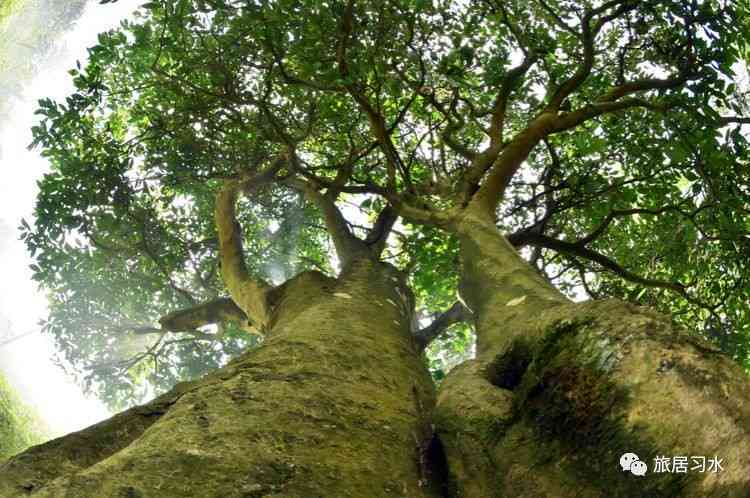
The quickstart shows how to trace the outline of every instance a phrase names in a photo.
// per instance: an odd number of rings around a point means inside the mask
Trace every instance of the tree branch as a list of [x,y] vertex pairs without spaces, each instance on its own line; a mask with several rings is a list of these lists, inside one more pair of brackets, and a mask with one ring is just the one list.
[[9,338],[3,339],[0,343],[0,347],[1,347],[5,346],[22,338],[30,335],[37,331],[33,330],[32,330],[17,335]]
[[393,207],[388,205],[380,212],[373,227],[368,234],[364,242],[368,246],[375,257],[379,257],[385,248],[386,242],[397,219],[398,215]]
[[580,35],[577,31],[565,22],[560,16],[548,3],[543,0],[536,0],[550,16],[557,25],[574,36],[579,37]]
[[623,83],[613,88],[608,92],[597,99],[598,102],[613,102],[623,97],[637,93],[652,90],[662,90],[675,88],[686,82],[689,78],[689,72],[683,71],[678,74],[670,78],[644,78]]
[[[595,47],[595,39],[605,24],[637,8],[639,3],[626,0],[612,0],[601,5],[595,9],[586,11],[581,21],[581,32],[579,36],[583,45],[583,60],[573,75],[559,86],[551,98],[547,107],[548,111],[558,111],[563,101],[580,87],[587,79],[594,67]],[[612,102],[626,95],[644,90],[660,88],[670,88],[674,85],[678,85],[687,80],[688,69],[685,68],[675,82],[671,79],[664,80],[654,79],[645,79],[627,83],[614,88],[610,93],[599,99],[600,102]],[[593,25],[591,24],[595,17],[602,15]],[[615,9],[608,15],[603,15],[609,9]]]
[[[614,220],[614,219],[628,216],[644,214],[647,215],[659,215],[669,211],[673,211],[689,218],[692,216],[685,213],[681,210],[679,205],[670,205],[652,209],[647,208],[615,209],[611,210],[599,225],[591,233],[575,242],[580,245],[586,245],[592,242],[602,235]],[[687,204],[691,201],[687,200],[681,204]]]
[[689,295],[687,291],[688,286],[679,283],[647,278],[638,275],[622,267],[614,260],[579,243],[573,243],[556,239],[537,233],[528,232],[512,241],[518,245],[525,245],[540,246],[570,256],[579,257],[593,262],[630,282],[647,287],[665,289],[680,296],[689,302],[705,309],[712,310],[711,306]]
[[[223,187],[216,196],[215,209],[215,220],[219,238],[219,252],[222,278],[233,300],[237,305],[247,316],[249,321],[262,330],[269,321],[269,312],[267,300],[267,293],[271,286],[260,278],[251,277],[247,270],[244,260],[244,254],[241,237],[241,229],[235,213],[238,190],[243,187],[249,189],[258,186],[251,181],[247,180],[243,182],[233,181],[226,181]],[[261,179],[262,173],[254,177]]]
[[674,106],[666,105],[640,98],[629,98],[612,102],[608,101],[599,101],[568,113],[562,114],[551,131],[551,133],[557,133],[569,130],[578,126],[588,120],[606,114],[634,108],[643,108],[659,112],[666,112]]
[[284,180],[284,184],[304,194],[307,199],[319,208],[323,216],[327,230],[333,241],[335,249],[342,266],[346,266],[353,260],[367,252],[367,247],[363,241],[355,236],[349,228],[346,220],[335,203],[337,193],[335,189],[324,194],[320,192],[314,183],[297,178],[288,178]]
[[590,74],[594,64],[594,42],[597,32],[591,28],[590,24],[594,12],[589,11],[584,16],[581,23],[582,30],[580,36],[583,46],[583,60],[573,75],[558,87],[550,99],[547,109],[549,111],[557,111],[564,100],[572,93],[581,86]]
[[436,318],[431,324],[424,328],[414,332],[415,339],[420,350],[424,350],[429,344],[443,332],[453,325],[460,322],[468,322],[473,318],[473,314],[460,302],[456,301],[451,307]]
[[725,126],[729,124],[741,124],[743,125],[750,124],[750,117],[740,116],[721,116],[717,121],[717,125],[721,126]]
[[337,61],[341,77],[347,82],[344,86],[368,118],[372,130],[386,159],[387,171],[387,189],[396,192],[396,172],[402,170],[402,162],[391,139],[390,134],[383,117],[371,104],[357,82],[350,81],[351,74],[347,59],[347,53],[353,30],[354,20],[354,0],[349,0],[345,9],[337,52]]
[[232,322],[236,322],[246,327],[248,324],[248,317],[244,311],[230,298],[220,298],[189,308],[180,310],[167,314],[159,320],[162,330],[167,330],[171,332],[193,331],[205,325]]
[[497,95],[493,106],[489,133],[490,137],[490,148],[497,148],[501,146],[503,139],[503,132],[507,108],[510,95],[537,59],[537,55],[533,52],[525,56],[523,61],[517,66],[509,70],[503,79],[500,90]]
[[494,221],[496,207],[515,173],[528,156],[533,148],[548,135],[557,126],[558,116],[553,112],[543,112],[535,118],[505,146],[497,157],[492,163],[486,178],[472,198],[469,204],[477,213],[490,218]]

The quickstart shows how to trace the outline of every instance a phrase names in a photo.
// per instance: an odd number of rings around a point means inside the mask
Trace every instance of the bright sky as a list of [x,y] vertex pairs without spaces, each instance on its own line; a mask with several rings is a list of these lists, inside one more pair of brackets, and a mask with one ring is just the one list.
[[80,390],[51,360],[53,350],[50,338],[39,333],[38,321],[45,316],[45,300],[30,277],[31,273],[28,266],[31,262],[18,238],[17,228],[22,217],[30,221],[36,190],[36,182],[47,169],[46,161],[39,157],[39,150],[29,152],[25,146],[31,142],[30,129],[37,100],[42,97],[63,98],[73,89],[67,70],[75,66],[75,60],[86,61],[86,48],[95,44],[97,34],[115,26],[142,2],[138,0],[121,0],[115,4],[100,5],[98,1],[90,0],[87,8],[82,17],[59,42],[62,50],[56,51],[54,60],[44,63],[41,71],[25,89],[22,99],[13,99],[11,117],[0,124],[0,273],[2,280],[0,287],[0,340],[28,332],[32,333],[0,348],[0,368],[25,401],[36,408],[56,436],[83,428],[111,415],[99,401],[85,398]]

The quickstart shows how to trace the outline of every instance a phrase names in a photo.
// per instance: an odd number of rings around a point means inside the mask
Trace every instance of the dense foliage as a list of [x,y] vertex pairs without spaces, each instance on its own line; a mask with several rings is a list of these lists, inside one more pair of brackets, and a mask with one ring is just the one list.
[[[740,5],[721,0],[571,2],[566,0],[496,1],[401,0],[389,2],[180,0],[150,2],[118,30],[102,34],[86,65],[70,71],[78,90],[63,102],[41,101],[34,141],[53,167],[41,182],[34,226],[23,226],[23,237],[36,260],[35,277],[50,293],[50,313],[45,329],[54,336],[65,363],[115,408],[214,368],[256,340],[231,321],[210,329],[170,330],[156,326],[161,316],[226,295],[219,274],[213,213],[214,195],[224,179],[242,177],[281,156],[294,160],[277,171],[277,180],[244,200],[239,215],[250,272],[278,283],[304,269],[336,270],[319,211],[294,187],[300,178],[317,190],[333,189],[355,234],[372,223],[388,202],[403,215],[384,257],[409,273],[422,318],[429,319],[455,302],[458,283],[456,242],[432,222],[433,214],[467,204],[493,160],[535,116],[554,111],[565,125],[550,131],[513,177],[498,211],[499,226],[545,276],[572,295],[613,296],[660,308],[688,327],[700,329],[746,366],[750,366],[747,261],[750,256],[750,171],[748,161],[746,84],[737,84],[750,33]],[[431,360],[437,376],[471,350],[471,329],[461,326],[431,346]]]
[[12,389],[2,374],[0,374],[0,462],[9,457],[24,450],[32,445],[40,443],[47,437],[47,431],[43,424],[33,411],[20,400],[18,396]]

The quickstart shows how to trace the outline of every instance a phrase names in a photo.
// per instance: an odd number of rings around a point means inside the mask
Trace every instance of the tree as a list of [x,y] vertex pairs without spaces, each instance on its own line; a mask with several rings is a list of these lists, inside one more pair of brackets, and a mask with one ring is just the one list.
[[18,396],[5,379],[4,375],[0,374],[0,461],[4,461],[34,444],[38,444],[48,438],[48,431],[35,412],[21,401]]
[[[36,257],[35,276],[51,293],[48,325],[66,361],[80,373],[96,359],[89,384],[117,406],[165,389],[179,378],[224,365],[89,429],[31,449],[0,468],[0,494],[39,496],[464,496],[746,496],[750,411],[750,386],[740,363],[747,366],[747,210],[750,182],[744,126],[750,122],[735,71],[749,34],[742,3],[681,1],[529,2],[251,2],[183,0],[151,3],[138,20],[101,36],[86,67],[72,71],[78,91],[63,102],[42,101],[34,139],[54,168],[41,182],[34,227],[25,226],[23,237]],[[476,339],[476,356],[450,371],[435,392],[422,351],[456,322],[469,322]],[[660,455],[716,455],[726,462],[721,473],[649,473],[640,479],[619,470],[619,457],[627,451],[648,461]],[[578,304],[568,299],[582,288],[596,299]]]
[[82,14],[86,0],[73,0],[65,2],[59,2],[51,0],[5,0],[0,7],[0,97],[0,118],[7,119],[11,97],[19,98],[24,87],[35,73],[38,67],[48,64],[51,58],[55,55],[56,49],[52,41],[57,39],[59,34],[68,29]]

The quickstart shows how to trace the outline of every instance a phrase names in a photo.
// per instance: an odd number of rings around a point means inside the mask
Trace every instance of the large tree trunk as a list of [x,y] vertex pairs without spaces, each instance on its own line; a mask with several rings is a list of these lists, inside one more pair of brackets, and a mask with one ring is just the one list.
[[387,266],[362,259],[352,264],[337,281],[315,273],[304,273],[274,291],[270,333],[264,344],[203,379],[184,384],[145,406],[132,409],[85,430],[28,450],[0,467],[0,497],[30,496],[56,498],[161,497],[239,498],[262,497],[427,497],[441,494],[431,483],[427,454],[431,433],[429,415],[434,401],[432,382],[410,335],[412,300],[398,273]]
[[[303,274],[274,291],[269,337],[263,345],[202,380],[180,385],[167,395],[83,431],[31,449],[0,467],[0,496],[69,497],[297,497],[549,497],[749,497],[750,389],[745,372],[697,336],[673,328],[668,319],[649,310],[612,300],[575,304],[563,297],[520,258],[489,220],[468,216],[457,226],[463,258],[462,295],[475,316],[478,339],[478,358],[455,369],[442,384],[432,419],[433,388],[408,331],[412,313],[410,293],[392,268],[365,260],[356,261],[337,281],[314,273]],[[655,456],[717,456],[723,460],[722,472],[653,473]],[[634,452],[650,466],[644,478],[620,470],[619,457],[625,452]],[[447,473],[451,482],[443,489],[440,477]],[[441,439],[431,441],[431,422]]]
[[[669,319],[653,311],[613,300],[575,304],[564,298],[519,257],[490,221],[468,214],[457,227],[463,259],[462,296],[475,315],[477,334],[477,358],[453,370],[437,393],[436,426],[446,454],[455,494],[465,498],[518,497],[750,497],[750,385],[744,372],[728,358],[695,335],[672,327]],[[690,468],[692,455],[723,458],[721,472],[654,473],[654,457],[687,456]],[[621,470],[619,460],[626,451],[634,453],[649,466],[643,478]]]

